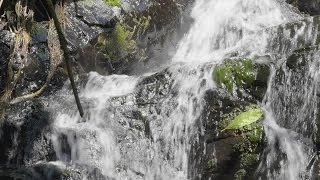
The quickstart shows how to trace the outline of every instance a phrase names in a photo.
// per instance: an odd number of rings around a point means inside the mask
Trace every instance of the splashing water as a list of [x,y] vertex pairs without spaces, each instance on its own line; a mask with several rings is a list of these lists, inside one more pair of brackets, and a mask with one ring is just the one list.
[[[86,112],[84,120],[80,118],[73,104],[72,96],[63,90],[53,103],[52,107],[61,111],[54,113],[55,118],[53,140],[58,159],[63,163],[97,169],[106,177],[117,179],[172,179],[182,180],[189,179],[188,161],[190,149],[193,142],[197,140],[199,134],[203,134],[203,129],[196,125],[204,105],[203,95],[208,89],[215,88],[211,75],[212,67],[230,56],[244,57],[262,56],[284,50],[278,47],[271,51],[272,41],[279,41],[276,26],[298,20],[303,18],[292,11],[282,0],[196,0],[191,15],[194,19],[194,23],[189,31],[180,42],[177,51],[172,60],[172,64],[167,73],[169,83],[167,88],[169,92],[155,102],[146,102],[157,104],[154,108],[141,103],[138,96],[140,92],[148,91],[148,87],[153,88],[152,83],[141,89],[141,84],[146,77],[135,77],[114,75],[108,76],[103,76],[90,72],[87,84],[80,91],[81,98],[85,103]],[[266,152],[266,167],[261,167],[261,171],[267,171],[268,178],[275,179],[300,179],[311,153],[305,149],[306,145],[300,143],[295,134],[289,130],[285,129],[278,124],[281,112],[275,112],[276,107],[271,105],[276,94],[270,84],[265,106],[265,125],[268,148]],[[272,171],[272,164],[277,163],[277,147],[286,156],[285,160],[279,159],[280,166],[276,171]],[[293,49],[299,46],[291,39],[297,39],[299,35],[295,37],[281,37],[285,41],[290,41],[289,45]],[[305,34],[310,28],[306,26],[300,26],[300,34]],[[313,41],[313,35],[311,34],[305,41]],[[148,133],[141,131],[141,127],[147,128]],[[147,96],[155,96],[154,91]],[[312,101],[313,94],[307,97]],[[67,105],[68,109],[60,110]],[[91,176],[89,171],[86,176]],[[66,102],[60,104],[62,100]],[[302,116],[301,120],[306,117]]]
[[282,4],[274,0],[269,0],[265,1],[261,0],[218,0],[214,1],[200,0],[196,2],[191,14],[195,21],[189,32],[184,38],[180,44],[177,52],[173,59],[174,62],[209,62],[214,59],[221,60],[228,54],[233,53],[242,53],[238,55],[248,55],[245,53],[263,53],[272,34],[269,33],[261,34],[261,31],[271,27],[296,20],[302,17],[296,14],[295,14]]

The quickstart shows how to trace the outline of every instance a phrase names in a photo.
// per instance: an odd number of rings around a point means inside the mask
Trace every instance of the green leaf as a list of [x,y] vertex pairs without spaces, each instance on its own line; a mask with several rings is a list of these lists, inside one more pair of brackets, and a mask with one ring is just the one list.
[[261,118],[263,114],[261,109],[259,108],[254,108],[240,114],[241,115],[236,116],[234,120],[230,122],[230,124],[224,129],[221,131],[230,130],[236,130],[248,125],[249,125],[257,121]]
[[119,0],[105,0],[108,5],[111,6],[121,7],[121,4]]

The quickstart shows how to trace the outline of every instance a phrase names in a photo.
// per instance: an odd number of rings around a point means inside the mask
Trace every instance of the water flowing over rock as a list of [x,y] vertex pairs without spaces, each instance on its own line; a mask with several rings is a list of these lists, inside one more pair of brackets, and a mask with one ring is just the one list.
[[[68,81],[61,65],[43,96],[16,104],[0,101],[0,179],[32,179],[113,180],[132,179],[151,180],[268,179],[291,180],[318,179],[320,167],[318,153],[320,145],[319,122],[319,29],[320,23],[316,1],[254,0],[177,0],[159,0],[137,1],[124,0],[111,2],[103,0],[66,1],[64,6],[57,4],[56,10],[60,15],[70,49],[74,58],[76,82],[82,104],[85,110],[84,117],[79,116]],[[6,92],[17,75],[21,75],[10,95],[15,97],[38,89],[44,82],[50,68],[50,50],[47,43],[51,25],[42,21],[47,18],[34,8],[36,15],[29,36],[21,36],[21,32],[10,32],[9,26],[0,27],[0,92]],[[19,38],[28,38],[26,57],[23,53],[24,45],[16,46]],[[254,118],[250,112],[260,112]],[[252,121],[240,124],[243,119]],[[22,74],[19,70],[21,64],[23,68]]]

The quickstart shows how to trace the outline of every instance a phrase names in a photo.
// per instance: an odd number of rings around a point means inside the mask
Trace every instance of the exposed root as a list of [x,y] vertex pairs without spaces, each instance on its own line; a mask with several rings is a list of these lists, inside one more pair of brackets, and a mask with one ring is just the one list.
[[23,67],[23,65],[20,66],[18,72],[14,75],[13,76],[13,71],[11,66],[9,62],[8,69],[8,78],[6,87],[3,94],[0,99],[0,102],[7,103],[11,100],[11,96],[14,89],[17,83],[20,78]]
[[26,101],[31,100],[35,98],[40,96],[45,90],[49,85],[52,78],[55,72],[55,70],[51,70],[53,71],[50,71],[46,81],[44,85],[38,90],[36,92],[25,95],[18,97],[17,97],[10,101],[10,104],[14,104]]
[[35,98],[41,95],[48,86],[48,85],[47,81],[39,90],[33,93],[25,95],[15,98],[9,102],[11,103],[9,104],[14,104],[30,100]]

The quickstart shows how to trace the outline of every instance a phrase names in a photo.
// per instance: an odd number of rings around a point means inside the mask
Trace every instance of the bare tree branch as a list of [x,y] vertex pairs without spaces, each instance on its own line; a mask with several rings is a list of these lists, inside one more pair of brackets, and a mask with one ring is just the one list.
[[53,4],[51,0],[46,0],[48,7],[49,11],[51,14],[57,31],[60,43],[61,49],[62,49],[64,53],[64,57],[66,66],[71,84],[78,109],[80,116],[83,117],[83,111],[78,94],[74,80],[70,63],[71,60],[71,56],[67,46],[67,41],[63,33],[59,20],[55,11],[54,8]]

